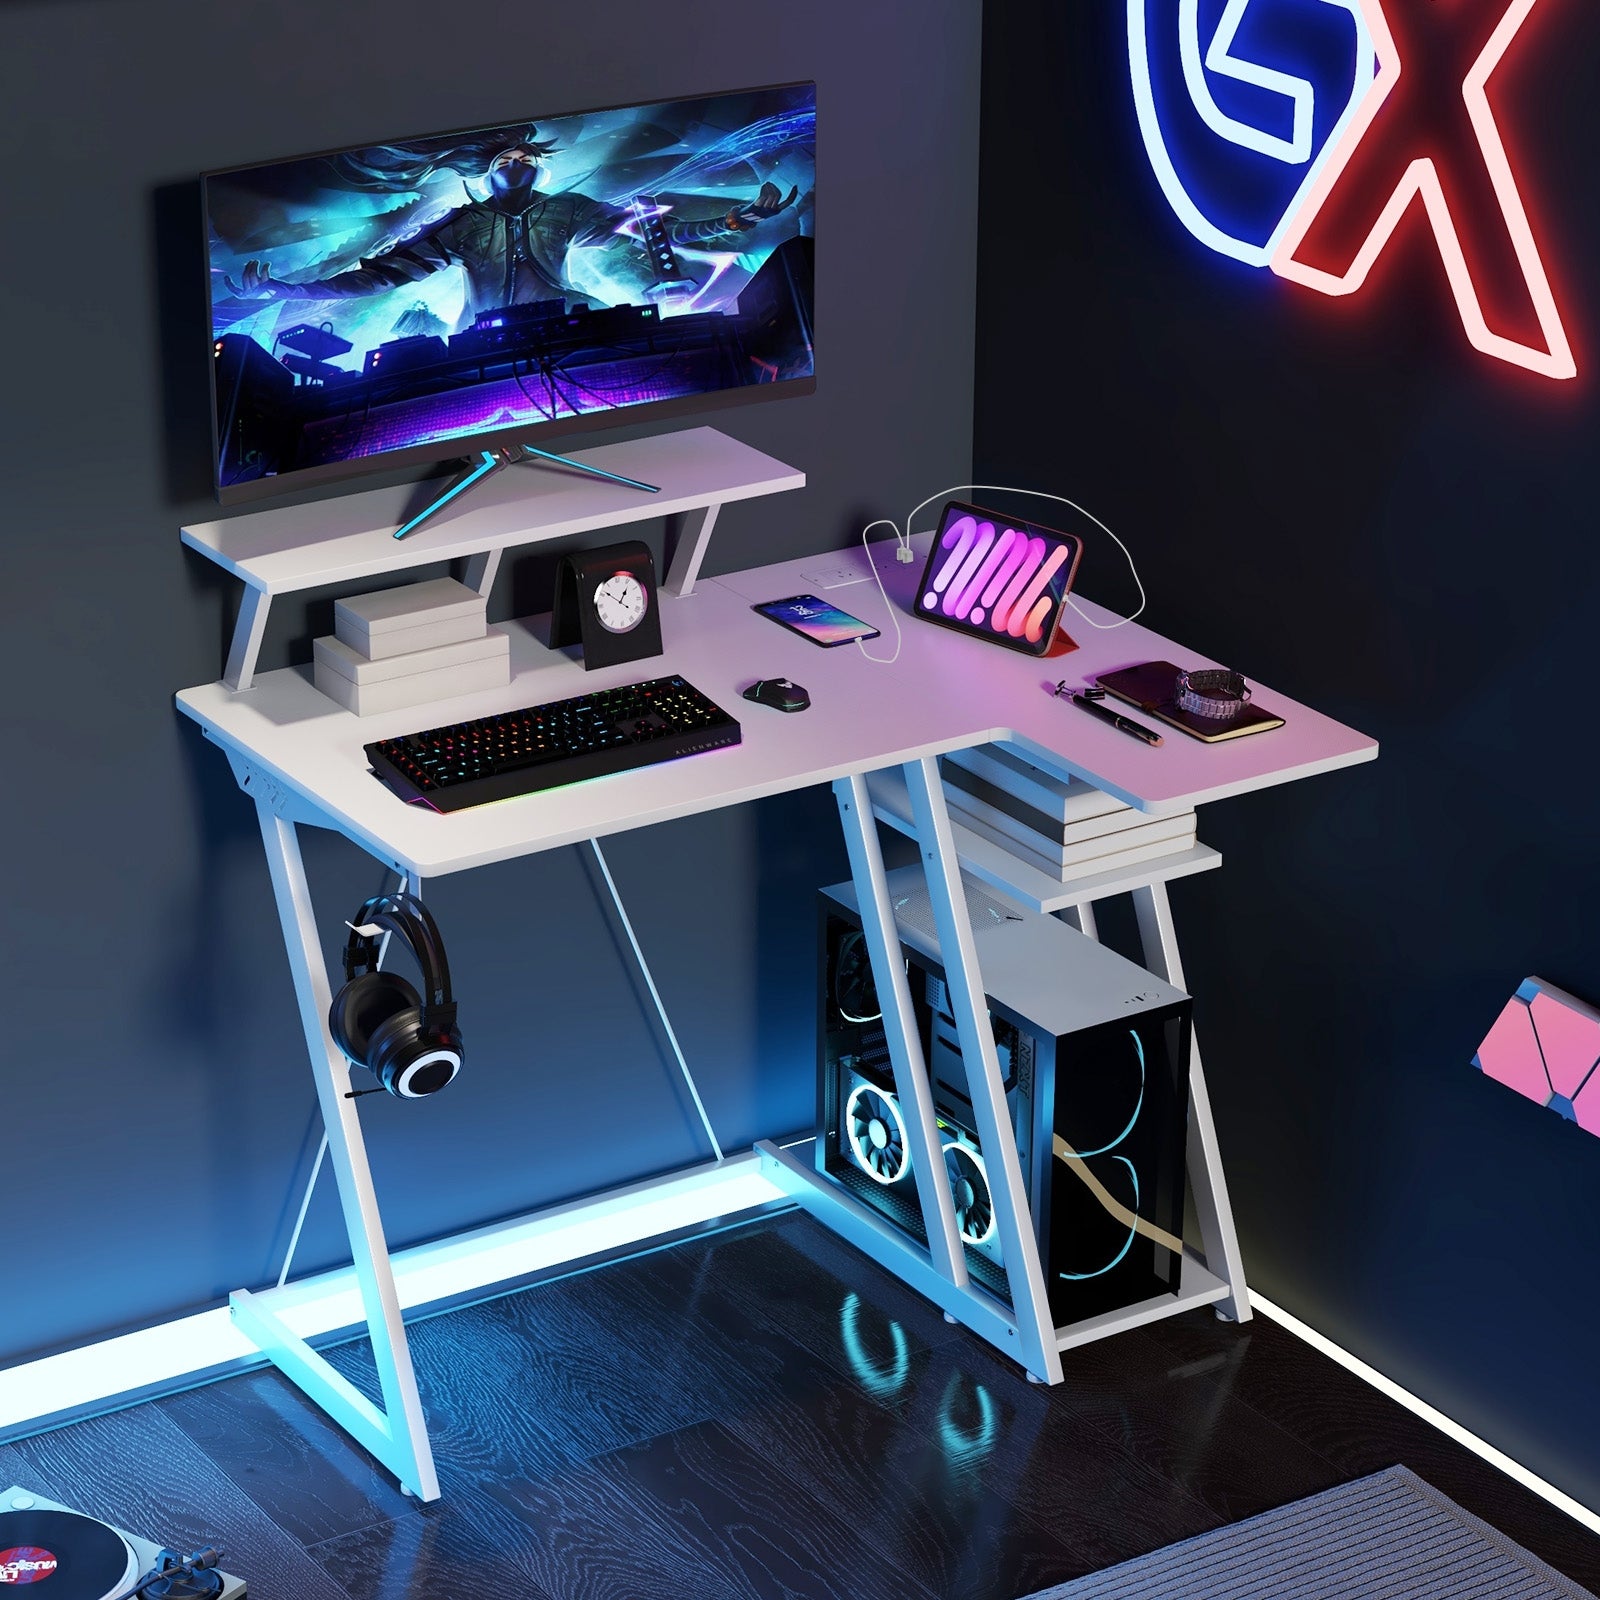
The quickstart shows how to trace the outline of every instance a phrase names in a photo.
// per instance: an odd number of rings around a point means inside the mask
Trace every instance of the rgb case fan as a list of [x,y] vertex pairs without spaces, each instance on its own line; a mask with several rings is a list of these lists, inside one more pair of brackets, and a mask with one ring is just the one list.
[[844,1114],[850,1149],[860,1167],[868,1176],[885,1185],[892,1184],[906,1176],[909,1164],[904,1125],[895,1095],[866,1080],[860,1080],[850,1092]]
[[851,1023],[868,1023],[880,1019],[882,1010],[878,998],[865,938],[860,932],[852,930],[841,937],[832,960],[830,985],[834,1003],[842,1020]]
[[1001,1259],[995,1213],[986,1165],[976,1145],[957,1138],[943,1144],[946,1173],[950,1184],[957,1224],[963,1241],[970,1246],[993,1251],[992,1257],[998,1265]]
[[878,1063],[856,1055],[840,1063],[831,1142],[847,1182],[904,1226],[915,1226],[920,1213],[904,1117],[885,1059]]

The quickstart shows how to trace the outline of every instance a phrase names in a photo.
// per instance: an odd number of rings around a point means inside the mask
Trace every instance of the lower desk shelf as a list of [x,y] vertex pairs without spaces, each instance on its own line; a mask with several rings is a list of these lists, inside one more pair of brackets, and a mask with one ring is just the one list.
[[[762,1140],[755,1147],[764,1174],[800,1206],[995,1347],[1019,1360],[1017,1328],[1010,1307],[975,1283],[957,1288],[935,1269],[927,1250],[813,1166],[814,1139],[783,1147]],[[1211,1272],[1200,1255],[1186,1245],[1177,1293],[1157,1296],[1055,1329],[1056,1350],[1065,1351],[1107,1336],[1227,1299],[1232,1291],[1224,1280]]]
[[1186,1245],[1180,1271],[1180,1286],[1175,1294],[1161,1295],[1056,1329],[1058,1351],[1066,1351],[1111,1334],[1156,1321],[1205,1305],[1216,1305],[1231,1294],[1229,1285],[1210,1271],[1197,1251]]
[[[1198,842],[1170,854],[1107,871],[1088,871],[1068,879],[1054,877],[963,826],[953,815],[949,821],[960,864],[971,876],[998,889],[1028,909],[1049,914],[1153,884],[1212,870],[1221,865],[1221,853]],[[876,819],[909,836],[916,837],[910,795],[900,771],[886,770],[873,773],[865,780]]]

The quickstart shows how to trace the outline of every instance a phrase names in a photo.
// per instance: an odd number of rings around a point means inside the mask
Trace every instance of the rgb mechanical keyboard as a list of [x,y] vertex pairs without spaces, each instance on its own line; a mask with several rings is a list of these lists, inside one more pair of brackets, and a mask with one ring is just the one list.
[[680,676],[672,676],[628,685],[367,744],[364,748],[375,774],[404,799],[451,811],[741,743],[740,723]]

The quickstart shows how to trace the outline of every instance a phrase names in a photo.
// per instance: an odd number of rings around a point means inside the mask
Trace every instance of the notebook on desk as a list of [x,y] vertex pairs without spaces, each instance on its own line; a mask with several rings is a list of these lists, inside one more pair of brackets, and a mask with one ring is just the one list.
[[1176,701],[1176,683],[1181,669],[1168,661],[1154,661],[1099,675],[1095,682],[1108,693],[1171,726],[1207,743],[1221,742],[1284,726],[1284,718],[1252,702],[1244,704],[1236,713],[1225,719],[1210,718],[1181,708]]

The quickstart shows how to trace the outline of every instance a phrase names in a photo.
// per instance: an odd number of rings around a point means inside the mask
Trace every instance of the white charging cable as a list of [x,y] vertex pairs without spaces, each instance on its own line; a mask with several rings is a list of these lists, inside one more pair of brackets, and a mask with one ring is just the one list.
[[893,654],[887,657],[875,655],[866,649],[864,641],[858,638],[854,641],[861,655],[870,661],[880,664],[893,665],[897,660],[904,641],[896,609],[889,600],[882,579],[872,558],[868,536],[877,526],[888,526],[894,531],[897,542],[896,560],[901,561],[912,559],[909,543],[903,539],[898,525],[891,519],[883,518],[870,523],[863,529],[862,540],[870,570],[883,598],[885,609],[896,636]]
[[959,491],[1000,492],[1041,498],[1067,506],[1089,520],[1115,543],[1127,559],[1139,596],[1139,603],[1131,615],[1108,623],[1099,622],[1088,615],[1069,592],[1065,601],[1090,626],[1102,631],[1108,631],[1132,621],[1141,615],[1147,604],[1147,597],[1131,552],[1117,534],[1092,513],[1066,497],[1014,486],[975,484],[957,484],[937,492],[916,505],[906,517],[904,529],[890,518],[877,519],[863,528],[862,539],[869,566],[896,634],[895,652],[889,657],[876,656],[867,651],[862,640],[855,641],[862,655],[878,664],[892,664],[898,659],[903,639],[896,609],[890,601],[871,553],[868,535],[878,526],[889,526],[894,532],[897,543],[895,559],[902,564],[913,562],[911,522],[922,509]]

